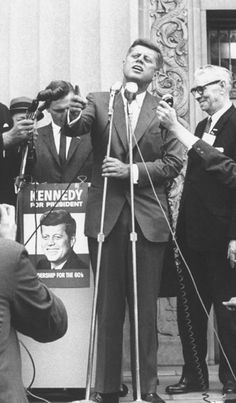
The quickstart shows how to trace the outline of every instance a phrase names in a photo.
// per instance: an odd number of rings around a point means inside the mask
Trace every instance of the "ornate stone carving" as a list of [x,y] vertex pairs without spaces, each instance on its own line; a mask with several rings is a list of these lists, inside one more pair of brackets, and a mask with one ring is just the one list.
[[188,107],[188,78],[187,73],[188,65],[187,38],[188,40],[187,29],[187,17],[186,0],[150,0],[152,7],[150,15],[153,20],[151,27],[151,39],[158,45],[162,52],[164,60],[164,64],[163,73],[160,73],[153,83],[153,92],[161,96],[166,93],[170,93],[174,96],[176,109],[179,117],[188,122],[189,118]]
[[[149,0],[152,7],[150,15],[153,21],[151,28],[151,40],[156,43],[162,52],[164,61],[163,71],[157,76],[153,82],[153,93],[162,96],[167,93],[171,93],[174,98],[174,106],[181,123],[187,126],[189,121],[189,117],[188,98],[189,94],[188,75],[188,51],[187,11],[186,0]],[[167,190],[169,202],[171,222],[173,230],[175,230],[183,184],[185,172],[186,163],[179,176],[172,182]]]

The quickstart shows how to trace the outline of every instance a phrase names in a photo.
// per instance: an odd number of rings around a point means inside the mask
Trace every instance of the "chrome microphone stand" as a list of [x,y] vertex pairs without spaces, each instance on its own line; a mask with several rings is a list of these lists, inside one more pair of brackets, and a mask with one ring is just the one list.
[[[90,331],[90,337],[88,357],[88,361],[86,383],[86,389],[85,400],[79,401],[86,403],[93,403],[90,399],[89,401],[92,379],[92,373],[94,353],[96,322],[97,303],[98,295],[98,290],[100,274],[101,261],[102,249],[103,243],[105,239],[104,230],[104,222],[108,181],[108,177],[105,177],[103,187],[102,206],[101,211],[100,230],[97,237],[98,245],[97,260],[96,264],[95,281],[93,298],[92,307],[92,313]],[[108,140],[106,153],[106,157],[110,156],[111,145],[112,129],[113,125],[114,103],[116,93],[121,89],[121,83],[116,83],[111,90],[109,106],[108,110],[109,130]]]
[[136,250],[137,234],[135,230],[135,223],[134,200],[134,188],[133,165],[133,140],[134,132],[132,124],[132,116],[131,103],[135,96],[135,94],[133,99],[127,99],[127,134],[129,145],[129,154],[130,176],[130,198],[131,220],[131,227],[130,240],[132,244],[132,256],[133,282],[134,304],[134,318],[135,356],[135,369],[136,383],[137,395],[136,402],[144,402],[141,398],[140,366],[139,345],[138,313],[138,303],[137,280],[137,271]]

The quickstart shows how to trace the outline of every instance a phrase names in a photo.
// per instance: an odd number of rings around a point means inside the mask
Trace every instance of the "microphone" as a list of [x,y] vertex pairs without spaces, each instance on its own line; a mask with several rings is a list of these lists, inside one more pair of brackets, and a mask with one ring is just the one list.
[[172,95],[168,93],[166,95],[165,93],[162,97],[162,100],[166,102],[167,102],[170,107],[173,107],[174,100]]
[[[162,100],[166,102],[170,107],[173,107],[174,100],[172,95],[168,93],[166,95],[165,93],[162,97]],[[161,130],[165,129],[165,128],[161,123],[160,126]]]
[[129,104],[136,98],[136,95],[138,91],[138,85],[134,82],[127,82],[125,86],[124,95],[127,100]]
[[119,82],[114,83],[111,87],[110,92],[110,96],[108,110],[108,115],[111,116],[113,112],[113,107],[115,96],[120,90],[122,86],[122,83],[118,81]]

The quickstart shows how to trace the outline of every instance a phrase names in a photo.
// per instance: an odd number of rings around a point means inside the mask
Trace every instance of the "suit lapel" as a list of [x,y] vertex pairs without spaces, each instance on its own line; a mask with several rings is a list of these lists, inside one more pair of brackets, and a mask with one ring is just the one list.
[[54,140],[52,126],[50,123],[49,125],[44,128],[43,137],[46,146],[58,164],[60,165],[59,157],[57,152]]
[[[137,123],[134,134],[135,134],[136,140],[138,142],[144,134],[148,127],[151,123],[156,117],[155,109],[158,103],[158,100],[147,92],[142,105]],[[126,151],[128,148],[127,131],[126,124],[126,120],[125,116],[123,99],[121,94],[118,94],[114,109],[114,126],[120,138]],[[135,145],[135,141],[133,141],[133,148]]]
[[[137,123],[134,133],[137,141],[138,142],[144,134],[151,123],[156,117],[155,108],[157,107],[157,103],[158,103],[157,99],[151,95],[147,92],[142,105]],[[133,141],[133,146],[135,145]]]
[[[71,140],[69,148],[67,157],[66,162],[67,164],[69,161],[70,160],[77,149],[81,140],[80,137],[72,137]],[[78,161],[78,165],[80,162],[81,161]]]
[[216,136],[218,136],[222,130],[224,126],[230,117],[233,112],[234,112],[235,108],[233,105],[220,117],[220,118],[216,123],[215,125],[211,131],[211,133],[215,135]]

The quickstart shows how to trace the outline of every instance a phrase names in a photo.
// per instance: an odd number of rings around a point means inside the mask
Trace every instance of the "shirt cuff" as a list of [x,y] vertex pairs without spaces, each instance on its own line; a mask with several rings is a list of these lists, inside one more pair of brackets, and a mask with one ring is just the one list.
[[198,137],[194,136],[194,138],[188,139],[185,144],[187,148],[188,152],[193,146],[199,139]]
[[136,184],[138,183],[139,177],[139,170],[137,164],[133,164],[132,167],[133,183]]

